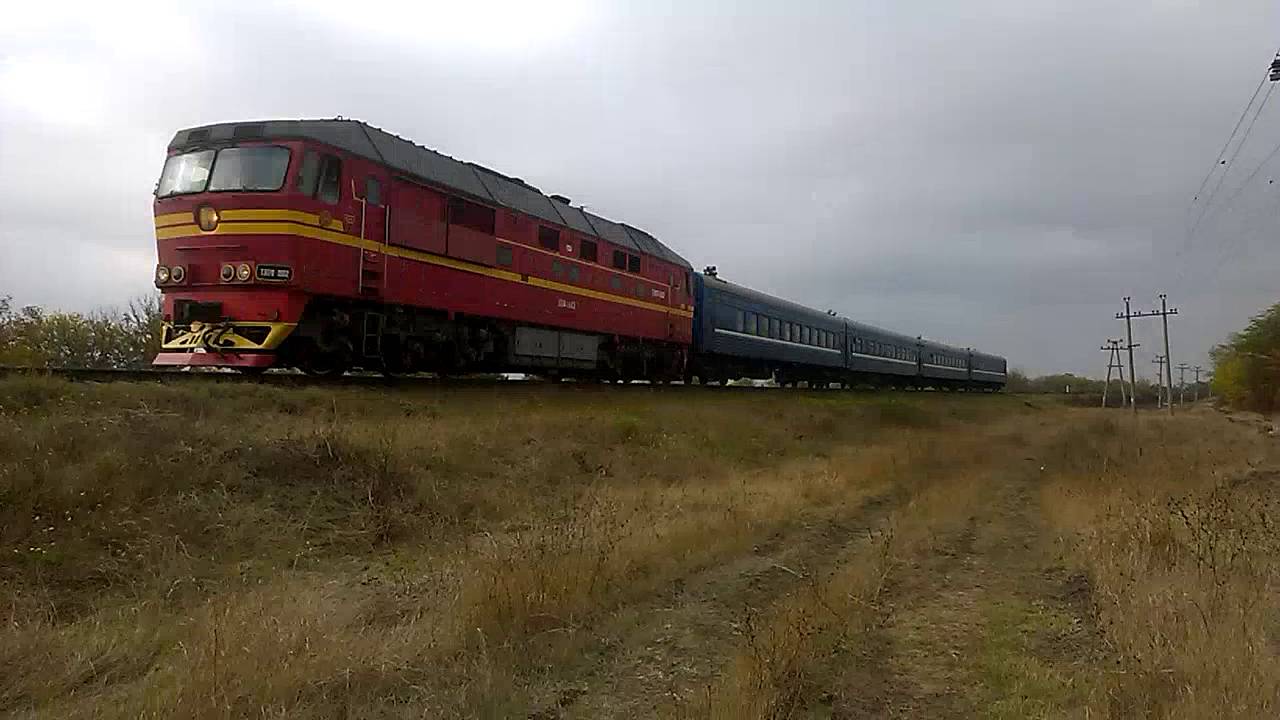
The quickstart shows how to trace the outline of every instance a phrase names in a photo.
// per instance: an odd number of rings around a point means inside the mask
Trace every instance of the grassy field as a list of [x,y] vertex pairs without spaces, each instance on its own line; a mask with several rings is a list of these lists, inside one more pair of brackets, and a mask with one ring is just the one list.
[[0,711],[14,717],[492,717],[496,718],[1275,717],[1280,697],[1274,472],[1280,461],[1262,423],[1202,408],[1176,418],[1057,406],[1035,398],[899,393],[676,392],[536,386],[404,390],[271,388],[248,385],[97,385],[11,377],[0,382]]

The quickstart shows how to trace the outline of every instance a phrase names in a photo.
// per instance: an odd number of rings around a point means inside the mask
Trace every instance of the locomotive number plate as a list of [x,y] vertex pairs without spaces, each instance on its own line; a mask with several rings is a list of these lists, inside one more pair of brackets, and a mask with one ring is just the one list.
[[256,275],[259,280],[281,282],[289,281],[292,275],[290,267],[281,265],[260,265],[256,266]]

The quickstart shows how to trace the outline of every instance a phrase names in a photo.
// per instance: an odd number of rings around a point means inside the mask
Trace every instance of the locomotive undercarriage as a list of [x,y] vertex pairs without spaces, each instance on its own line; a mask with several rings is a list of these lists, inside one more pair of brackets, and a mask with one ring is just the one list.
[[546,376],[612,380],[646,379],[654,381],[678,380],[683,374],[686,350],[680,345],[521,324],[508,321],[413,307],[365,304],[335,299],[312,301],[296,329],[280,348],[279,366],[292,366],[317,376],[339,375],[350,370],[378,371],[391,375],[426,372],[448,375],[493,372],[522,372]]

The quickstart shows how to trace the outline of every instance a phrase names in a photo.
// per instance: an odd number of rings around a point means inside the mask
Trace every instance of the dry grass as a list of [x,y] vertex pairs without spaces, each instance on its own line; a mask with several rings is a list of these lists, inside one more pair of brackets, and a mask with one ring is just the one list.
[[1276,463],[1273,440],[1213,412],[1203,411],[1173,419],[1144,417],[1137,420],[1087,413],[1047,460],[1049,477],[1042,489],[1042,506],[1067,557],[1087,572],[1099,631],[1106,651],[1105,663],[1096,671],[1090,705],[1094,717],[1274,717],[1280,709],[1280,658],[1275,633],[1280,604],[1275,593],[1280,575],[1276,476],[1254,468]]
[[989,428],[971,428],[971,434],[959,437],[911,435],[904,445],[909,454],[895,485],[903,498],[901,504],[864,536],[850,538],[829,570],[820,576],[812,576],[769,608],[748,609],[741,620],[741,644],[716,681],[684,701],[673,714],[679,718],[797,718],[838,700],[842,669],[854,663],[868,641],[867,634],[878,626],[884,614],[880,598],[891,575],[936,549],[935,542],[940,536],[956,532],[968,522],[986,487],[980,479],[992,458]]
[[[840,394],[611,392],[557,387],[404,392],[297,390],[243,386],[91,386],[36,379],[0,380],[0,590],[6,622],[0,633],[0,712],[61,717],[186,717],[507,716],[525,713],[527,676],[573,651],[599,619],[695,570],[742,551],[782,527],[844,510],[913,478],[936,478],[952,471],[957,458],[941,439],[944,430],[1006,414],[1020,404],[1004,397],[918,398]],[[853,563],[812,591],[827,604],[860,594],[862,566]]]

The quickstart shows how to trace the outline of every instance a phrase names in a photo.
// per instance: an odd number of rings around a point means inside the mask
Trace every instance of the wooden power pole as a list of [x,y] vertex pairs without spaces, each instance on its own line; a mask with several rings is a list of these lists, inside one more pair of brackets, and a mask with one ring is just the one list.
[[1121,341],[1116,339],[1108,339],[1105,346],[1099,349],[1109,352],[1107,371],[1102,398],[1102,407],[1107,407],[1107,397],[1113,370],[1117,371],[1117,379],[1119,383],[1121,395],[1121,409],[1128,403],[1125,395],[1124,374],[1124,368],[1121,356]]
[[1125,312],[1116,314],[1116,319],[1125,319],[1127,324],[1130,328],[1130,345],[1131,343],[1131,322],[1132,318],[1161,317],[1163,322],[1163,335],[1165,352],[1163,365],[1165,385],[1169,392],[1169,401],[1166,406],[1169,414],[1173,415],[1173,408],[1171,392],[1172,386],[1172,365],[1170,351],[1168,327],[1168,316],[1178,314],[1177,308],[1168,308],[1166,294],[1162,293],[1158,296],[1161,302],[1161,309],[1157,311],[1130,311],[1129,298],[1125,298],[1126,308]]
[[1163,367],[1165,362],[1165,357],[1161,355],[1156,355],[1152,361],[1157,367],[1157,408],[1163,408],[1166,396],[1165,392]]
[[1178,365],[1177,369],[1180,371],[1179,384],[1179,406],[1185,406],[1185,372],[1191,367],[1184,363],[1183,363]]

